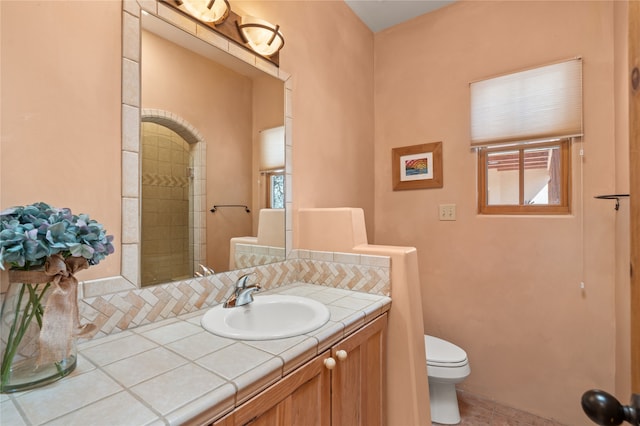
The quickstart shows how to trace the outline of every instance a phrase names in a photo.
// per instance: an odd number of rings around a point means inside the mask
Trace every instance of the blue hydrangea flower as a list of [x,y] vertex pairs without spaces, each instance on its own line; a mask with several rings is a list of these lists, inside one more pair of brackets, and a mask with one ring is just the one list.
[[39,202],[31,205],[13,207],[0,212],[0,269],[5,269],[6,264],[11,269],[33,269],[44,265],[47,257],[58,253],[65,257],[73,256],[86,258],[90,265],[96,265],[108,255],[114,252],[113,235],[106,235],[106,231],[102,225],[85,214],[75,215],[67,208],[55,208],[43,202]]

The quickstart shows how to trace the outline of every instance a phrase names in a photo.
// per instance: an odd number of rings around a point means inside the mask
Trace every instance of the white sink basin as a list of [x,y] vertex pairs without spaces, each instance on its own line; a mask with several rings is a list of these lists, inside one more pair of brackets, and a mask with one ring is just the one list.
[[269,340],[297,336],[314,330],[322,326],[329,320],[330,314],[326,306],[319,302],[308,298],[290,295],[254,295],[254,301],[248,305],[230,308],[223,308],[221,304],[214,307],[205,313],[201,321],[202,327],[212,333],[224,337],[243,340]]

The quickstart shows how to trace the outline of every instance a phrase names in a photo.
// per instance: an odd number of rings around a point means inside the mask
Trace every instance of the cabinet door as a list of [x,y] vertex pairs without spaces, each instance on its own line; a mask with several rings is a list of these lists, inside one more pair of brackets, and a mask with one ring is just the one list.
[[328,426],[330,422],[330,372],[324,365],[324,361],[330,354],[326,352],[298,369],[275,384],[239,407],[227,416],[214,423],[214,426],[236,426],[240,425],[263,426],[285,426],[294,425],[317,426]]
[[387,320],[386,313],[332,348],[332,355],[338,364],[332,371],[332,393],[331,397],[333,426],[371,426],[382,425],[386,422],[385,399],[385,339]]

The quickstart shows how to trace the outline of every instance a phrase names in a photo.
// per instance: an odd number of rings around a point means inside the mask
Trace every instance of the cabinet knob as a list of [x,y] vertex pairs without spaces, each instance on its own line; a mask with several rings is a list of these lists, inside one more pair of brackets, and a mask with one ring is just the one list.
[[326,359],[325,358],[324,363],[325,367],[330,370],[334,369],[336,365],[336,362],[334,358],[330,357]]
[[341,361],[343,361],[347,359],[347,351],[343,350],[338,350],[336,353],[337,358]]

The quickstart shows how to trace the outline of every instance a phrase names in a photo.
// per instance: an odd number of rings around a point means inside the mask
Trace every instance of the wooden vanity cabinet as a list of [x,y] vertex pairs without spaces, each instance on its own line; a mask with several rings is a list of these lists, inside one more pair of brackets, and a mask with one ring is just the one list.
[[386,334],[387,314],[385,314],[335,345],[331,350],[332,356],[338,363],[332,371],[331,386],[331,393],[332,425],[344,425],[377,426],[385,424],[386,418],[385,387],[385,374]]
[[217,426],[223,426],[250,425],[254,426],[297,425],[321,426],[330,425],[330,371],[325,367],[323,358],[329,357],[329,350],[324,354],[317,357],[242,405],[238,407],[231,413],[212,425]]
[[385,337],[387,321],[386,313],[376,319],[293,372],[237,408],[233,412],[213,423],[213,426],[238,426],[242,425],[261,426],[357,426],[373,426],[385,424]]

